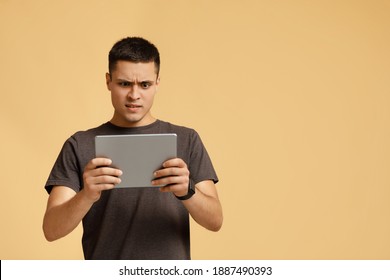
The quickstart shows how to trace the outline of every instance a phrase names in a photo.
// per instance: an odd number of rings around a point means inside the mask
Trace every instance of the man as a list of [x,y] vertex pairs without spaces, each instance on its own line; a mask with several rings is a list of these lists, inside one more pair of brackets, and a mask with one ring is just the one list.
[[[222,225],[222,210],[215,185],[218,180],[210,159],[197,133],[191,129],[171,124],[154,118],[150,111],[160,80],[159,74],[160,64],[159,52],[155,46],[144,39],[136,37],[130,37],[121,40],[114,45],[109,54],[109,71],[106,75],[106,83],[111,95],[114,112],[112,119],[101,126],[74,134],[65,143],[52,170],[45,187],[49,195],[47,207],[43,222],[43,230],[47,240],[54,241],[72,232],[82,220],[84,230],[82,242],[85,259],[190,259],[189,213],[196,222],[209,230],[218,231]],[[136,188],[114,188],[120,182],[121,170],[111,167],[112,160],[105,158],[95,158],[94,139],[96,135],[123,134],[154,134],[157,133],[177,133],[178,157],[164,162],[161,169],[156,171],[151,185],[166,187]]]

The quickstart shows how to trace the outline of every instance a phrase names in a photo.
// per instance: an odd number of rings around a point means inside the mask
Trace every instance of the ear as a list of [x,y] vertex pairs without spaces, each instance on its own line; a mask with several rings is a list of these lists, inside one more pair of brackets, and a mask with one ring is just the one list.
[[158,76],[156,80],[156,90],[157,90],[160,83],[160,76]]
[[106,81],[107,89],[111,91],[111,86],[110,86],[111,84],[111,80],[112,82],[110,73],[106,73],[105,78],[106,76]]

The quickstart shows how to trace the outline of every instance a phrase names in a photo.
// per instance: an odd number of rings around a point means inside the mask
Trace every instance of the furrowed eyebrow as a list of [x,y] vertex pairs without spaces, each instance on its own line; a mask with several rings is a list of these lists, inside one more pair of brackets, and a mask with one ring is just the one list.
[[[126,79],[123,79],[119,78],[115,80],[118,82],[125,82],[133,84],[135,83],[134,81],[130,81]],[[154,84],[156,82],[152,80],[143,80],[141,81],[136,82],[139,84],[144,83]]]
[[138,82],[141,83],[147,83],[151,85],[155,83],[154,81],[149,80],[146,80]]

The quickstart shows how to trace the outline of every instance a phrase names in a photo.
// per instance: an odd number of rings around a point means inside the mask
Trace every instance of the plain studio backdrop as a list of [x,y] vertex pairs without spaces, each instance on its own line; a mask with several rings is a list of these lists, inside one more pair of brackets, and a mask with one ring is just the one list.
[[153,114],[160,119],[195,128],[200,133],[221,180],[217,185],[224,210],[224,225],[219,233],[208,232],[192,222],[192,258],[197,259],[390,259],[390,31],[390,3],[384,0],[321,0],[317,1],[225,0],[221,1],[191,0],[111,0],[57,0],[0,0],[0,78],[2,139],[0,144],[2,182],[0,200],[1,226],[0,259],[82,259],[81,240],[81,226],[68,236],[53,243],[45,241],[41,227],[48,196],[43,187],[53,164],[65,140],[76,131],[98,126],[111,118],[113,109],[105,83],[108,51],[117,40],[127,36],[142,36],[156,44],[162,54],[161,85],[154,104]]

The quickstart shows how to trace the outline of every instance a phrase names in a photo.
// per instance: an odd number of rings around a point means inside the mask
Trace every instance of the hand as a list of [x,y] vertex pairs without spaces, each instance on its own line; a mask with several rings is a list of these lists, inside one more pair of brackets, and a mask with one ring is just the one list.
[[183,196],[188,193],[189,179],[190,172],[189,171],[186,164],[183,160],[179,158],[175,158],[167,161],[163,163],[163,169],[158,170],[154,174],[155,179],[152,181],[152,185],[165,185],[165,187],[161,187],[159,191],[166,192],[171,192],[175,194],[173,195],[179,196]]
[[105,158],[94,158],[87,164],[84,170],[83,177],[84,186],[83,189],[85,195],[90,201],[95,202],[99,199],[103,190],[108,190],[113,188],[122,181],[118,177],[122,175],[122,171],[108,166],[112,165],[112,160]]

